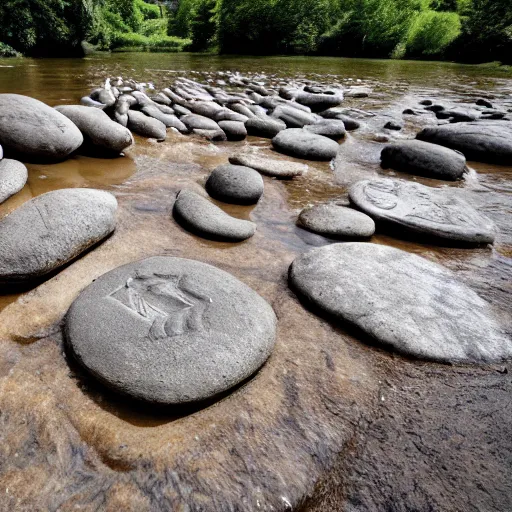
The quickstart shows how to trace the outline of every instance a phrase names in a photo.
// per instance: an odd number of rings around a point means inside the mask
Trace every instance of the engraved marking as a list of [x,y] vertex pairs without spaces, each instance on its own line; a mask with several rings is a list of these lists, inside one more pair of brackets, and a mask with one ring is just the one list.
[[196,331],[203,330],[202,317],[212,299],[194,289],[183,275],[151,274],[137,274],[133,277],[128,278],[125,285],[108,295],[151,324],[147,336],[153,341],[160,340],[180,335],[190,331]]
[[34,205],[36,209],[39,214],[44,226],[46,230],[46,232],[41,234],[43,235],[41,236],[50,236],[50,232],[52,231],[52,226],[50,218],[50,215],[47,209],[47,205],[40,205],[36,203],[34,203]]

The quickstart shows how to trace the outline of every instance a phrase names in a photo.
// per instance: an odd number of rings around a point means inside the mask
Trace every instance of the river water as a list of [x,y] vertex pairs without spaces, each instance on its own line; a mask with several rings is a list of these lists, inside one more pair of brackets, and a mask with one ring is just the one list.
[[[412,138],[419,129],[437,121],[429,115],[407,117],[401,133],[384,133],[385,120],[400,119],[404,108],[418,108],[418,100],[430,98],[448,105],[468,104],[484,96],[500,107],[512,110],[512,75],[498,69],[445,63],[298,57],[230,57],[192,54],[102,53],[82,59],[0,59],[0,93],[21,93],[53,105],[75,103],[110,75],[152,82],[159,89],[181,76],[215,84],[228,70],[278,85],[300,77],[323,83],[370,86],[374,93],[367,98],[346,100],[345,105],[372,114],[363,116],[364,128],[350,133],[342,144],[336,165],[306,162],[311,167],[306,177],[287,182],[265,178],[265,195],[256,207],[222,206],[231,214],[257,222],[259,232],[243,245],[203,241],[176,226],[170,214],[175,193],[185,186],[200,191],[209,172],[227,159],[232,152],[251,146],[264,155],[282,158],[273,152],[268,140],[251,137],[242,142],[213,144],[200,139],[171,133],[163,144],[136,137],[136,144],[123,158],[104,160],[78,156],[56,165],[30,165],[27,187],[0,206],[0,218],[33,197],[53,189],[68,187],[96,187],[114,192],[120,204],[117,232],[107,241],[32,290],[6,290],[0,297],[0,339],[3,343],[0,371],[4,393],[0,406],[11,419],[5,425],[4,441],[12,447],[2,453],[11,462],[15,452],[23,464],[9,462],[0,473],[0,483],[10,487],[16,503],[45,509],[76,504],[95,511],[105,502],[124,511],[121,494],[138,510],[145,510],[145,498],[153,504],[149,509],[201,510],[200,503],[210,503],[208,510],[257,510],[255,502],[269,505],[261,510],[286,510],[286,503],[301,504],[333,464],[333,453],[340,453],[355,434],[351,427],[374,410],[384,382],[394,388],[422,393],[464,373],[464,382],[473,379],[475,388],[495,385],[470,369],[452,373],[441,365],[424,365],[397,358],[359,343],[349,332],[341,331],[303,309],[286,287],[286,271],[295,256],[310,248],[334,242],[296,227],[297,212],[307,205],[328,200],[346,201],[347,186],[357,179],[378,174],[398,176],[379,168],[379,154],[385,139]],[[156,254],[188,257],[212,263],[236,275],[271,302],[279,318],[280,330],[275,353],[254,381],[212,407],[202,410],[157,414],[121,400],[87,379],[62,353],[61,322],[72,300],[91,280],[118,265]],[[494,220],[500,232],[493,247],[463,248],[434,246],[419,239],[398,239],[380,232],[371,241],[395,246],[444,264],[493,305],[509,331],[512,263],[512,168],[469,162],[470,172],[464,181],[453,184],[401,175],[432,186],[455,186],[472,204]],[[459,457],[452,491],[483,500],[482,510],[495,510],[477,493],[482,480],[487,488],[498,470],[492,468],[464,478],[465,458]],[[142,476],[149,466],[157,476],[172,470],[180,473],[174,484],[190,494],[162,498]],[[472,427],[453,415],[447,404],[435,405],[436,421],[445,421],[447,432]],[[198,491],[195,474],[208,475],[219,501]],[[229,486],[230,467],[252,474],[250,484],[241,477],[236,487]],[[343,422],[337,424],[316,406],[325,397],[326,408]],[[87,467],[99,494],[78,476]],[[201,460],[205,452],[216,451],[216,460]],[[453,510],[447,497],[439,509]],[[402,384],[406,368],[413,383]],[[36,448],[27,445],[26,436],[35,438]],[[502,433],[498,430],[490,435],[494,443]],[[327,368],[336,368],[336,376],[325,374]],[[40,464],[36,477],[29,465]],[[432,436],[433,446],[446,440]],[[289,406],[290,419],[280,417]],[[468,454],[477,449],[472,445],[464,447]],[[509,460],[499,470],[506,475]],[[224,483],[212,484],[213,474]],[[271,484],[268,475],[280,475]],[[404,390],[404,403],[412,394]],[[417,424],[408,430],[428,428]]]

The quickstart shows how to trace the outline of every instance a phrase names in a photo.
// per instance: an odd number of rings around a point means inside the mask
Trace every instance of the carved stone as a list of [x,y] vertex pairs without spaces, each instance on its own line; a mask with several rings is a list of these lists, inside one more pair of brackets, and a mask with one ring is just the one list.
[[383,179],[359,181],[350,188],[349,195],[351,202],[376,220],[383,221],[401,228],[439,238],[468,243],[493,243],[495,236],[495,227],[492,221],[478,212],[472,206],[456,196],[456,190],[432,188],[416,183],[399,180]]
[[276,325],[276,317],[270,305],[250,288],[226,272],[198,261],[166,257],[154,257],[120,267],[102,276],[85,289],[72,305],[67,316],[66,329],[69,345],[78,361],[97,378],[117,391],[145,401],[166,404],[173,404],[200,401],[217,395],[240,383],[256,371],[270,355],[274,344]]
[[498,361],[512,356],[512,339],[506,335],[495,318],[490,305],[464,284],[449,270],[420,257],[388,246],[366,243],[347,243],[332,245],[313,250],[298,257],[290,267],[290,281],[294,288],[310,302],[335,318],[354,324],[384,346],[414,357],[444,362],[489,362]]

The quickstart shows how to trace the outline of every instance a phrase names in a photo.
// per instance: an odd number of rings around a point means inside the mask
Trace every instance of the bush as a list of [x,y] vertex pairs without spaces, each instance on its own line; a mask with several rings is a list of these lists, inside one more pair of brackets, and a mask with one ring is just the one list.
[[22,55],[10,46],[4,43],[0,42],[0,57],[18,57]]
[[418,14],[411,25],[407,34],[405,44],[405,52],[407,56],[416,57],[439,55],[460,35],[461,29],[461,23],[459,15],[453,12],[439,12],[428,10]]

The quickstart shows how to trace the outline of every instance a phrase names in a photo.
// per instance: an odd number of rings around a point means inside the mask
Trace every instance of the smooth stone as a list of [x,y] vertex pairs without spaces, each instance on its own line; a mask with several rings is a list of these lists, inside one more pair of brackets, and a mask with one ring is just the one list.
[[435,112],[433,113],[437,113],[446,110],[445,106],[438,104],[431,104],[427,106],[426,105],[425,110]]
[[370,238],[375,232],[375,223],[368,215],[346,207],[331,203],[316,205],[303,209],[299,215],[298,220],[299,225],[313,232],[326,236],[336,238]]
[[309,132],[303,129],[288,129],[279,133],[272,139],[272,143],[275,149],[281,152],[292,156],[309,160],[314,160],[327,161],[334,158],[339,148],[338,143],[326,137]]
[[247,116],[233,111],[227,108],[225,108],[217,113],[215,116],[215,120],[219,123],[222,121],[234,121],[244,123],[253,115]]
[[226,133],[219,127],[218,129],[192,129],[192,133],[210,141],[220,142],[221,141],[226,141],[227,139]]
[[166,127],[164,123],[154,118],[147,116],[143,113],[138,111],[131,110],[127,113],[128,117],[128,122],[127,127],[134,132],[143,137],[150,138],[154,138],[160,141],[165,140],[166,136]]
[[106,105],[108,108],[115,104],[116,98],[112,91],[104,88],[99,88],[101,89],[97,89],[91,93],[90,97],[94,100]]
[[215,240],[234,242],[243,241],[253,236],[256,230],[256,225],[252,222],[235,218],[227,214],[220,208],[205,198],[189,190],[183,190],[178,193],[174,206],[173,213],[176,220],[186,229],[205,238]]
[[181,105],[175,104],[173,105],[173,109],[176,115],[178,116],[182,116],[187,115],[192,113],[189,109]]
[[452,109],[446,109],[435,114],[438,119],[449,119],[451,123],[468,122],[472,122],[477,120],[480,116],[480,112],[473,110],[461,108],[456,108]]
[[152,105],[146,105],[140,110],[145,114],[150,117],[156,119],[160,121],[168,128],[176,128],[179,132],[183,133],[187,133],[188,129],[186,125],[175,116],[174,114],[164,113],[158,108]]
[[488,108],[493,108],[493,104],[489,101],[485,99],[481,98],[476,101],[476,105],[482,106]]
[[308,165],[282,160],[272,159],[250,154],[245,154],[239,153],[229,157],[229,162],[234,165],[240,165],[254,169],[262,174],[272,177],[289,179],[294,177],[301,176],[308,171]]
[[130,131],[118,123],[112,121],[106,113],[99,109],[78,105],[63,105],[54,108],[59,112],[64,115],[74,123],[82,133],[84,140],[82,148],[91,149],[99,149],[114,154],[118,154],[133,144],[133,137]]
[[450,180],[456,180],[461,178],[466,169],[466,159],[461,153],[438,145],[418,140],[408,140],[410,141],[397,142],[389,145],[384,148],[381,153],[381,164],[383,168],[391,168],[398,171],[432,178]]
[[221,112],[223,109],[223,107],[212,101],[200,101],[196,102],[192,101],[187,103],[187,108],[193,112],[193,113],[210,119],[214,119],[217,113]]
[[253,204],[257,202],[263,194],[264,188],[263,180],[260,174],[253,169],[243,166],[229,164],[225,164],[219,166],[211,173],[206,182],[205,187],[209,195],[214,198],[227,203],[240,204]]
[[403,123],[402,123],[395,121],[389,121],[384,125],[384,129],[399,131],[403,129]]
[[188,129],[192,130],[196,129],[203,130],[219,130],[219,125],[214,120],[204,116],[196,114],[189,114],[180,118],[180,121],[186,125]]
[[163,105],[170,106],[172,105],[172,101],[164,94],[161,92],[151,98],[154,102],[158,103]]
[[364,98],[370,96],[373,92],[371,88],[364,86],[354,86],[347,89],[343,92],[345,97],[358,98]]
[[91,107],[93,107],[104,110],[108,106],[104,104],[94,100],[88,96],[85,96],[81,98],[80,103],[81,105]]
[[67,315],[65,329],[67,342],[77,361],[96,378],[116,391],[139,400],[168,405],[200,401],[217,396],[244,381],[260,368],[271,354],[275,341],[277,319],[271,306],[253,290],[230,274],[210,265],[197,261],[168,257],[154,257],[116,268],[97,279],[85,289],[73,303]]
[[247,136],[247,131],[243,122],[235,121],[223,120],[218,122],[220,127],[226,134],[228,140],[233,141],[239,141],[244,140]]
[[386,222],[397,227],[434,237],[459,242],[479,244],[488,243],[493,243],[495,238],[495,227],[492,221],[478,212],[470,205],[458,197],[457,190],[432,188],[417,183],[399,180],[383,179],[358,181],[349,189],[349,198],[352,203],[376,220]]
[[506,165],[512,165],[512,122],[504,121],[480,121],[482,122],[462,123],[425,128],[417,135],[417,139],[441,145],[462,152],[468,160]]
[[272,118],[282,120],[288,128],[301,128],[306,125],[315,124],[318,120],[318,116],[310,113],[304,112],[295,108],[284,105],[280,105],[275,108],[271,115]]
[[117,202],[112,194],[101,190],[75,188],[56,190],[39,196],[25,203],[0,221],[0,282],[15,282],[31,280],[46,275],[72,260],[89,248],[102,240],[115,230]]
[[25,159],[41,161],[56,161],[63,160],[81,146],[83,139],[82,134],[76,125],[62,114],[45,104],[35,99],[25,96],[14,94],[0,94],[0,141],[7,156],[19,156]]
[[448,363],[470,362],[475,363],[496,362],[512,356],[512,339],[507,337],[494,317],[490,305],[459,280],[453,272],[424,258],[384,245],[353,242],[326,246],[308,252],[295,259],[290,268],[290,281],[295,290],[309,302],[336,319],[355,325],[382,346],[412,357]]
[[355,119],[343,113],[346,110],[342,110],[335,108],[329,109],[318,114],[325,119],[335,119],[339,120],[343,122],[347,131],[352,131],[360,128],[360,123]]
[[317,112],[325,110],[329,108],[335,107],[342,103],[344,98],[342,91],[336,94],[316,94],[304,91],[301,91],[295,95],[295,101],[310,108],[313,112]]
[[1,148],[0,146],[0,204],[2,203],[10,197],[20,191],[26,184],[28,177],[28,171],[25,165],[18,161],[9,159],[1,159]]
[[327,119],[329,120],[324,120],[316,124],[304,126],[304,129],[310,132],[327,137],[336,141],[346,136],[346,129],[343,121],[335,119]]
[[418,103],[421,105],[426,106],[431,106],[433,104],[432,100],[425,99],[427,100],[422,100]]
[[275,137],[278,133],[286,129],[286,124],[282,121],[277,119],[273,119],[267,116],[263,117],[257,115],[249,119],[245,124],[248,134],[251,135],[267,138],[271,138]]
[[[255,113],[252,111],[245,105],[241,103],[234,103],[229,105],[229,109],[233,111],[233,112],[244,116],[248,119],[254,117]],[[244,123],[246,122],[245,120]]]

